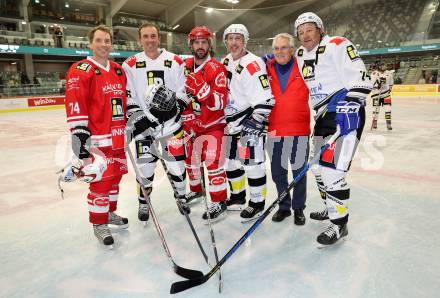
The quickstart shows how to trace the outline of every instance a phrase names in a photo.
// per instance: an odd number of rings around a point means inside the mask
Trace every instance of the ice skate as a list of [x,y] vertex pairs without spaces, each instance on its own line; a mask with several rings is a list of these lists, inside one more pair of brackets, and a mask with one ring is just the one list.
[[94,233],[97,239],[102,243],[107,246],[109,246],[113,245],[114,241],[113,237],[107,224],[93,224],[93,227]]
[[149,208],[148,204],[144,203],[139,203],[138,216],[139,221],[143,222],[147,222],[149,219]]
[[189,205],[191,205],[200,202],[200,201],[204,196],[205,198],[205,194],[202,190],[202,192],[194,192],[192,191],[185,195],[185,203]]
[[118,215],[114,212],[109,212],[108,219],[108,225],[111,225],[109,226],[118,228],[122,229],[125,229],[129,227],[128,220],[127,218],[122,217]]
[[311,219],[321,221],[329,219],[328,214],[327,208],[325,208],[325,209],[321,211],[313,212],[310,213],[310,217]]
[[[210,220],[211,218],[211,223],[216,222],[225,217],[225,216],[227,212],[227,206],[225,202],[212,202],[208,210],[209,216]],[[202,219],[206,221],[206,225],[208,222],[208,217],[207,212],[203,212]]]
[[341,225],[331,224],[330,226],[317,237],[317,241],[319,244],[318,248],[321,248],[330,246],[336,243],[340,240],[345,240],[345,238],[348,234],[347,224]]
[[229,211],[242,211],[244,208],[244,206],[240,206],[240,205],[244,205],[246,202],[246,194],[244,191],[237,194],[231,194],[230,198],[226,200],[226,204]]
[[255,202],[249,201],[249,206],[244,209],[239,215],[243,218],[242,223],[244,223],[255,220],[261,215],[264,210],[265,202],[266,201],[259,202]]
[[186,214],[190,214],[191,210],[188,206],[186,202],[185,194],[180,196],[175,196],[176,202],[180,213],[183,215],[186,213]]

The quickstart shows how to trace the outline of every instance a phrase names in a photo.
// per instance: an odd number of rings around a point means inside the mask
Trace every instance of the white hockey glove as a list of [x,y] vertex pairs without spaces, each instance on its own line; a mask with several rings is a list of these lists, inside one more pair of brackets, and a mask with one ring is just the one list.
[[107,168],[107,164],[106,159],[99,155],[93,155],[94,159],[92,163],[91,159],[79,159],[75,157],[69,165],[61,171],[60,176],[60,180],[64,182],[72,182],[78,179],[81,181],[88,183],[97,182],[101,180],[103,174]]

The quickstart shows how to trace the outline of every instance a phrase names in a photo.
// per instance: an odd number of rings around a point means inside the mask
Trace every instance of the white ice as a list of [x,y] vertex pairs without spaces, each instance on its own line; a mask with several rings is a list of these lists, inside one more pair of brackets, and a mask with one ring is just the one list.
[[[181,297],[439,297],[440,287],[440,156],[440,99],[395,98],[393,102],[393,132],[386,131],[382,110],[378,131],[370,132],[371,111],[368,107],[367,123],[359,150],[348,176],[351,187],[349,234],[346,241],[327,249],[316,249],[316,237],[328,224],[309,220],[308,212],[322,208],[312,174],[308,174],[307,222],[305,226],[294,226],[292,216],[280,223],[272,223],[270,215],[222,267],[224,286],[222,294],[218,294],[218,279],[215,275],[203,285],[175,295]],[[114,250],[105,249],[95,238],[88,220],[85,184],[75,183],[65,185],[65,200],[60,198],[55,172],[62,166],[66,153],[61,146],[68,138],[64,110],[0,114],[0,231],[0,297],[168,297],[171,283],[183,279],[172,272],[152,222],[145,226],[137,220],[137,204],[133,171],[122,180],[118,213],[129,218],[130,229],[115,234]],[[169,184],[158,164],[157,180],[152,196],[152,201],[175,262],[181,266],[208,272],[209,268],[205,263],[185,220],[177,211]],[[214,229],[220,256],[224,255],[251,225],[240,223],[239,214],[230,212],[226,219],[215,224]],[[192,209],[191,218],[210,258],[214,260],[207,226],[200,219],[205,206],[201,202]],[[268,171],[268,204],[274,200],[276,192]]]

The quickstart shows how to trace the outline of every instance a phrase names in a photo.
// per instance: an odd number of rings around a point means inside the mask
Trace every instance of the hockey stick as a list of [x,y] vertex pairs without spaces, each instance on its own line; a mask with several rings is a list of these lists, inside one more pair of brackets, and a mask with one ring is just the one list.
[[[162,157],[163,156],[158,156],[161,162],[163,168],[167,175],[169,181],[173,189],[174,195],[176,202],[177,205],[179,209],[185,217],[192,232],[194,236],[202,254],[207,264],[210,266],[206,252],[204,250],[200,240],[196,232],[191,220],[188,215],[184,208],[182,207],[182,203],[178,200],[177,195],[177,191],[175,186],[172,180],[171,174],[170,174],[167,166]],[[157,146],[153,140],[153,145],[157,155],[160,155]]]
[[[164,236],[152,206],[151,201],[148,196],[144,186],[140,183],[139,183],[141,191],[142,191],[145,197],[146,201],[149,206],[149,211],[150,213],[163,247],[175,273],[185,278],[193,279],[202,277],[203,273],[200,271],[188,269],[177,265],[174,261],[172,257]],[[136,178],[138,182],[142,182],[140,173],[130,148],[128,138],[126,141],[126,149],[135,172]]]
[[[211,241],[213,249],[216,262],[216,265],[220,264],[219,263],[218,250],[217,252],[216,242],[210,219],[209,211],[206,194],[205,183],[204,168],[202,164],[199,159],[199,157],[196,152],[196,162],[198,165],[201,175],[201,180],[202,192],[205,193],[204,200],[206,211],[208,224],[211,238]],[[222,291],[223,285],[222,274],[220,268],[219,271],[219,293],[223,292]]]
[[219,262],[219,263],[206,274],[200,277],[183,281],[176,282],[171,285],[170,292],[172,294],[178,293],[190,288],[203,284],[228,260],[256,229],[262,222],[273,210],[296,184],[296,181],[299,181],[307,172],[311,165],[317,162],[325,150],[338,138],[340,134],[339,125],[335,133],[327,142],[321,149],[319,154],[314,157],[311,162],[307,163],[301,171],[301,172],[296,175],[291,183],[257,220],[233,246]]

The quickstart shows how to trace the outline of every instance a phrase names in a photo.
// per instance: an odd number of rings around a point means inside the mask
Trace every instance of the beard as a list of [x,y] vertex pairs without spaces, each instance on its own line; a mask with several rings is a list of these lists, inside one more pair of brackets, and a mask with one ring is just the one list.
[[193,51],[193,55],[198,59],[202,60],[206,58],[209,53],[209,49],[208,51],[206,51],[203,49],[198,49],[197,51]]

